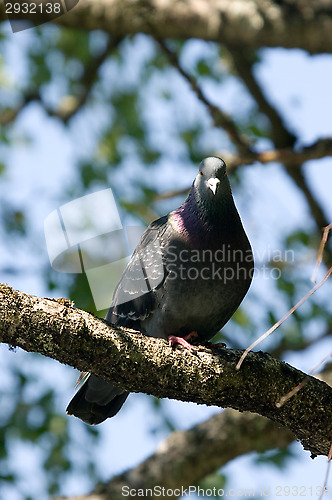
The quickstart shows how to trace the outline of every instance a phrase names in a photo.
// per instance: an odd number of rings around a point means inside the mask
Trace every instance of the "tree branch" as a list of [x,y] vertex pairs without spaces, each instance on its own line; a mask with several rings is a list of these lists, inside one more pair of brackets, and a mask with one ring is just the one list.
[[66,124],[78,111],[86,102],[90,94],[99,72],[102,66],[109,56],[119,45],[122,40],[122,37],[110,37],[104,49],[96,56],[91,58],[84,68],[84,72],[80,79],[81,91],[78,96],[71,96],[70,106],[66,106],[66,103],[60,102],[60,106],[53,112],[48,111],[51,116],[55,116],[61,119]]
[[[232,48],[230,50],[236,70],[252,96],[255,100],[261,112],[265,114],[269,120],[271,125],[271,137],[277,149],[292,148],[296,138],[288,128],[276,109],[272,105],[264,94],[253,73],[253,61],[251,55],[245,50],[240,51]],[[306,178],[303,171],[303,165],[293,164],[291,158],[284,157],[283,162],[287,174],[291,177],[306,199],[313,218],[319,231],[329,223],[318,200],[316,199]],[[331,254],[326,251],[328,268],[331,264]]]
[[71,500],[123,500],[123,492],[127,489],[153,489],[158,486],[173,491],[174,495],[166,495],[170,500],[178,497],[176,490],[180,490],[192,487],[209,474],[217,470],[231,460],[244,454],[255,451],[260,452],[275,448],[285,448],[295,439],[292,433],[263,417],[247,413],[240,413],[234,410],[229,409],[186,431],[173,432],[159,447],[155,453],[136,467],[117,476],[107,483],[97,487],[92,494],[71,497]]
[[306,375],[287,364],[279,361],[264,353],[249,353],[240,371],[236,371],[235,366],[243,351],[220,348],[212,351],[202,346],[197,347],[197,354],[179,348],[173,349],[162,339],[150,338],[134,331],[112,326],[88,313],[74,308],[67,299],[51,300],[34,297],[1,285],[0,290],[0,341],[30,351],[38,352],[84,371],[89,371],[127,390],[135,392],[141,391],[158,396],[213,405],[258,413],[289,428],[308,450],[315,454],[328,455],[332,438],[332,388],[310,376],[305,387],[279,409],[275,403],[301,382]]
[[160,39],[156,34],[153,35],[159,44],[162,50],[170,62],[179,72],[189,84],[199,100],[207,107],[215,127],[222,128],[228,134],[229,138],[237,147],[240,153],[250,156],[251,154],[250,146],[249,142],[245,136],[241,135],[235,123],[228,114],[223,111],[208,100],[194,77],[184,70],[184,69],[181,65],[175,52],[170,49],[164,40]]
[[[332,28],[332,0],[294,0],[290,2],[277,0],[237,0],[237,2],[230,0],[219,1],[189,0],[182,2],[175,0],[105,0],[80,0],[77,6],[68,13],[56,19],[56,23],[73,28],[89,30],[101,29],[113,36],[124,36],[128,34],[149,33],[146,20],[158,27],[159,37],[166,38],[188,39],[193,37],[211,41],[221,42],[234,47],[242,46],[253,49],[265,46],[273,47],[302,48],[312,53],[332,52],[332,39],[330,35]],[[0,6],[0,20],[7,19],[4,8]]]
[[304,162],[316,159],[320,159],[328,156],[332,156],[332,138],[318,139],[315,143],[297,150],[295,150],[291,147],[287,147],[278,149],[274,149],[256,153],[254,152],[248,156],[239,153],[232,155],[223,155],[229,170],[237,168],[241,166],[252,164],[258,162],[265,164],[272,162],[291,163],[293,167],[300,167]]
[[281,148],[292,147],[296,141],[296,137],[288,128],[279,113],[269,101],[254,75],[253,68],[255,58],[255,54],[246,50],[240,50],[233,48],[228,48],[235,68],[237,73],[242,80],[244,84],[256,103],[260,112],[268,118],[271,126],[271,138],[277,148]]
[[90,94],[94,84],[97,79],[100,69],[109,56],[119,45],[122,40],[122,38],[109,38],[109,39],[104,49],[96,56],[91,58],[89,62],[85,64],[84,72],[80,79],[80,91],[75,95],[66,95],[62,97],[56,108],[49,107],[43,99],[41,94],[38,89],[31,90],[21,95],[21,101],[18,107],[1,110],[0,117],[0,125],[6,126],[13,122],[29,103],[35,101],[40,103],[43,109],[48,116],[58,118],[65,124],[77,113],[86,102]]

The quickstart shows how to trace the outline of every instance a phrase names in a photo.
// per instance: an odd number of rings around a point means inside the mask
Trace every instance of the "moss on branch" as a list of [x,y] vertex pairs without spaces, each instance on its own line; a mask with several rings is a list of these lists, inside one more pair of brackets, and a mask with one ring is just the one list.
[[[89,371],[127,390],[202,404],[213,405],[258,413],[290,429],[303,445],[314,454],[328,454],[332,438],[332,388],[313,377],[308,377],[302,372],[262,352],[250,353],[238,372],[234,368],[243,351],[223,348],[211,349],[198,345],[194,354],[180,347],[172,348],[163,339],[149,338],[138,332],[108,325],[105,321],[72,306],[71,302],[34,297],[1,284],[0,289],[0,341],[30,351],[37,352],[83,371]],[[275,405],[280,399],[302,381],[307,377],[307,384],[280,408]]]

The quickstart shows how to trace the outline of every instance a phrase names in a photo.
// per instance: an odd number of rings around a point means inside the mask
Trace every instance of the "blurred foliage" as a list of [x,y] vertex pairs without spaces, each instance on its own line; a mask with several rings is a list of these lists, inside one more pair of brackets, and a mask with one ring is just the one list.
[[[224,490],[226,483],[226,478],[224,475],[215,473],[207,476],[197,484],[197,489],[201,494],[202,489],[209,498],[216,498],[216,499],[224,497]],[[199,487],[201,490],[198,490]]]
[[257,456],[255,460],[257,464],[271,464],[281,469],[285,469],[287,465],[287,459],[295,455],[289,447],[285,449],[270,450],[261,454]]
[[[117,44],[91,78],[85,69],[105,50],[109,37],[101,32],[73,31],[52,25],[44,25],[29,31],[28,44],[17,44],[20,54],[21,78],[8,77],[13,62],[11,49],[12,37],[3,29],[0,35],[0,80],[4,88],[0,103],[0,176],[5,178],[10,151],[17,143],[16,126],[23,111],[34,100],[47,115],[70,134],[74,134],[74,124],[84,125],[93,138],[92,151],[86,153],[84,144],[79,143],[77,156],[74,160],[75,179],[59,195],[58,205],[95,190],[111,186],[125,215],[150,222],[153,217],[174,207],[172,197],[161,205],[157,201],[158,195],[171,186],[167,178],[163,179],[163,167],[175,163],[175,157],[184,167],[173,175],[175,182],[197,163],[207,154],[233,149],[224,132],[213,128],[208,112],[173,68],[155,42],[143,36],[130,37]],[[45,489],[49,494],[58,494],[66,477],[78,471],[97,481],[98,473],[88,448],[81,451],[78,465],[69,448],[75,445],[75,438],[63,409],[56,411],[56,389],[46,384],[32,397],[26,395],[26,390],[34,386],[36,376],[13,363],[10,387],[1,385],[0,436],[0,494],[18,486],[20,473],[9,458],[10,452],[18,442],[23,446],[29,443],[42,450],[41,467],[44,471]],[[321,236],[312,225],[310,229],[299,228],[281,237],[281,248],[292,248],[296,254],[295,262],[264,262],[268,269],[280,269],[280,278],[271,281],[270,300],[263,294],[257,296],[251,295],[216,339],[225,342],[231,347],[243,347],[267,329],[310,288],[309,278]],[[270,351],[282,358],[287,351],[306,348],[318,338],[332,332],[332,318],[325,299],[317,295],[292,317],[271,341]],[[179,55],[179,60],[202,88],[214,89],[222,95],[223,85],[237,78],[230,73],[228,55],[215,44],[194,41],[172,43],[172,47]],[[15,248],[29,244],[31,253],[37,252],[32,242],[34,231],[28,208],[18,204],[13,193],[7,193],[0,206],[0,232],[4,239],[15,241]],[[39,261],[40,276],[51,293],[69,297],[78,307],[97,313],[85,274],[64,275],[51,269],[49,262]],[[240,131],[253,140],[269,140],[269,128],[266,119],[252,103],[234,112]],[[88,97],[73,118],[63,121],[57,114],[60,103],[70,95],[78,99],[86,93]],[[290,455],[288,451],[274,451],[258,456],[257,463],[272,463],[282,468]],[[163,427],[172,431],[177,423],[168,417],[159,401],[153,400],[153,411],[159,412]],[[226,477],[214,473],[199,484],[202,488],[225,487]],[[94,443],[99,431],[82,425],[82,437]],[[239,170],[232,174],[232,186],[236,188],[242,185],[243,173]],[[29,492],[22,487],[19,497],[29,499]],[[318,333],[313,333],[312,323],[319,319]],[[32,364],[40,363],[39,356],[29,355]],[[257,315],[257,303],[263,312]],[[260,61],[259,54],[254,54],[255,60]]]
[[[23,453],[28,455],[38,448],[39,465],[47,478],[46,484],[47,492],[51,495],[59,493],[59,486],[64,479],[76,471],[80,474],[88,474],[94,479],[98,478],[93,462],[86,461],[82,466],[80,460],[77,465],[72,459],[70,447],[77,448],[76,438],[71,434],[69,420],[63,411],[57,412],[57,396],[55,388],[49,387],[42,387],[39,378],[36,374],[27,372],[22,365],[16,364],[15,359],[11,367],[9,384],[1,385],[0,434],[0,494],[2,498],[6,498],[4,491],[8,491],[8,486],[13,484],[13,489],[23,498],[29,498],[28,492],[23,485],[20,469],[17,465],[17,459],[12,453],[19,441]],[[94,428],[85,426],[86,441],[96,442],[98,435]],[[42,365],[40,355],[30,354],[30,362]]]

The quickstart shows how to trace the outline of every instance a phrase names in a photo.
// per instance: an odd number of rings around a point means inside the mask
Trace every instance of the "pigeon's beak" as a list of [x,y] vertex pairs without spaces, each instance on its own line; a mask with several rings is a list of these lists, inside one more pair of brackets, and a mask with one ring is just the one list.
[[212,191],[214,195],[216,194],[217,186],[219,185],[220,181],[218,178],[209,178],[207,182],[208,186]]

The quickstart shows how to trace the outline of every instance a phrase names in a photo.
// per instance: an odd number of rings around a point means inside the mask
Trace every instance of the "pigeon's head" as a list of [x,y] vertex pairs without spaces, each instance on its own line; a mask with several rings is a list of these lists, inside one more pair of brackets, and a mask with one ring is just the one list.
[[198,173],[194,182],[194,187],[195,187],[200,199],[205,200],[210,200],[221,197],[225,192],[229,192],[230,188],[228,179],[226,175],[226,164],[221,158],[212,156],[206,158],[200,163]]

